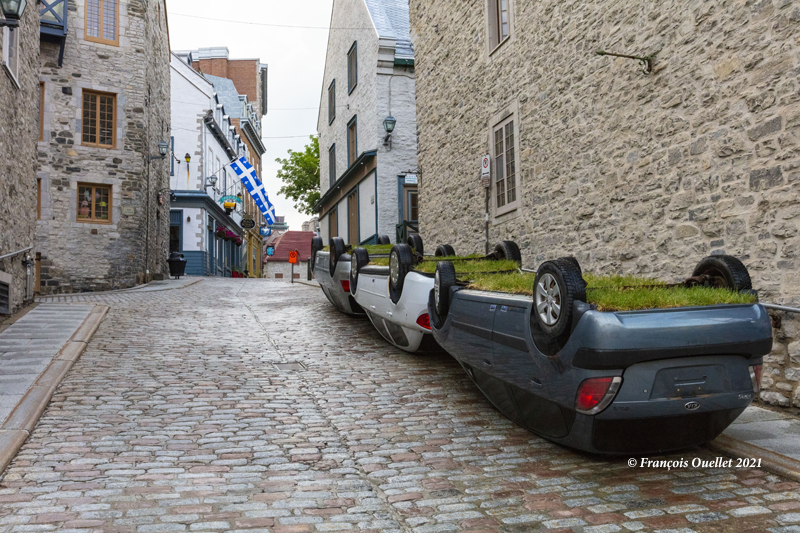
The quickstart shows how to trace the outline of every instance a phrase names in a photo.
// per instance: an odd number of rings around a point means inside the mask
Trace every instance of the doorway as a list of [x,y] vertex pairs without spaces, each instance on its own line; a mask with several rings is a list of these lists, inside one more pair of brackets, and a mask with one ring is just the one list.
[[348,196],[348,230],[349,244],[354,245],[360,244],[359,235],[359,229],[358,196],[357,191]]
[[170,211],[170,228],[169,251],[171,253],[182,253],[182,235],[183,215],[183,211]]

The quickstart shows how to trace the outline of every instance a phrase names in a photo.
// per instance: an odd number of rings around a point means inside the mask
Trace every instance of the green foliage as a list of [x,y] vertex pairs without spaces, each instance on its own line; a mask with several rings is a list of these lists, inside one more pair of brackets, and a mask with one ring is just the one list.
[[287,159],[279,158],[275,161],[282,166],[277,175],[285,184],[279,191],[280,194],[292,199],[295,203],[295,208],[299,211],[306,214],[313,214],[313,207],[320,200],[319,151],[319,141],[317,137],[310,135],[311,143],[302,151],[288,151],[289,155]]

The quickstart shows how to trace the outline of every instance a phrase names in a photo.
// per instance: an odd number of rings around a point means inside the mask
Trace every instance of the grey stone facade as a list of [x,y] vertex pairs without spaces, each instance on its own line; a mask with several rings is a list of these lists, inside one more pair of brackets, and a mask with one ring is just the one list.
[[[114,289],[131,286],[165,274],[169,234],[169,158],[150,161],[150,156],[157,155],[159,141],[170,141],[170,57],[164,0],[130,0],[119,3],[119,46],[85,40],[85,0],[74,0],[69,3],[69,31],[63,65],[58,65],[58,45],[43,42],[41,48],[41,80],[45,85],[44,139],[39,145],[39,176],[43,182],[42,217],[37,229],[37,244],[41,252],[41,293],[46,294]],[[105,148],[84,146],[82,140],[82,110],[83,92],[89,90],[116,94],[115,147]],[[78,222],[78,183],[112,186],[111,221],[103,224]]]
[[[19,59],[16,80],[12,76],[4,65],[0,66],[0,256],[13,253],[33,246],[37,213],[36,142],[38,131],[39,92],[38,87],[39,41],[39,18],[35,3],[29,3],[23,14],[17,33],[19,37]],[[0,261],[0,282],[10,284],[10,313],[19,310],[26,298],[27,266],[25,262],[28,255],[35,258],[35,249]],[[3,28],[0,28],[0,65],[3,57]]]
[[[499,215],[493,206],[490,213],[490,242],[511,238],[521,244],[525,267],[535,268],[542,261],[573,253],[588,271],[647,274],[671,281],[686,278],[703,255],[726,253],[740,257],[749,268],[762,300],[798,306],[800,299],[800,188],[800,43],[797,39],[800,5],[796,0],[715,3],[684,0],[668,3],[614,1],[567,4],[553,0],[537,2],[510,1],[510,38],[495,48],[489,44],[487,1],[411,0],[411,18],[417,62],[417,107],[421,177],[421,233],[428,244],[450,242],[460,254],[484,250],[484,190],[480,183],[480,157],[493,152],[490,136],[494,126],[509,116],[515,121],[518,208]],[[800,407],[800,322],[791,316],[775,316],[775,350],[765,361],[763,401]],[[636,60],[597,56],[596,50],[639,55],[655,54],[653,74],[644,74]]]

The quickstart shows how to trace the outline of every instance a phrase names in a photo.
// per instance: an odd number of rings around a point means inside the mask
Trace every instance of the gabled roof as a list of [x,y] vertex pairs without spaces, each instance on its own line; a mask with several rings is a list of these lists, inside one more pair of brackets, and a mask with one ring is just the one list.
[[414,52],[410,37],[409,0],[364,0],[380,38],[390,38],[396,40],[395,58],[400,59],[414,59]]
[[312,238],[316,235],[312,232],[294,231],[288,231],[281,235],[277,241],[273,244],[275,247],[275,254],[268,258],[268,262],[277,261],[284,262],[288,262],[289,258],[289,252],[297,250],[299,255],[298,260],[303,262],[308,261],[311,255],[311,244]]

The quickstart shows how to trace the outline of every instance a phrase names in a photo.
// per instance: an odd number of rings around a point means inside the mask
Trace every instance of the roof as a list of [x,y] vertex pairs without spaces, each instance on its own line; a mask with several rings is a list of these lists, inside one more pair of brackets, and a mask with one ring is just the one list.
[[414,59],[414,52],[410,37],[409,0],[364,0],[380,38],[392,38],[396,40],[395,59]]
[[275,246],[275,255],[268,257],[268,261],[275,261],[288,262],[289,258],[289,252],[294,251],[298,251],[299,255],[299,261],[307,261],[311,254],[311,241],[315,235],[313,232],[293,231],[288,231],[279,237],[273,245]]
[[243,107],[240,98],[239,93],[232,80],[204,73],[205,78],[213,84],[216,93],[219,100],[223,105],[225,110],[225,114],[229,115],[233,119],[242,119],[242,109]]

